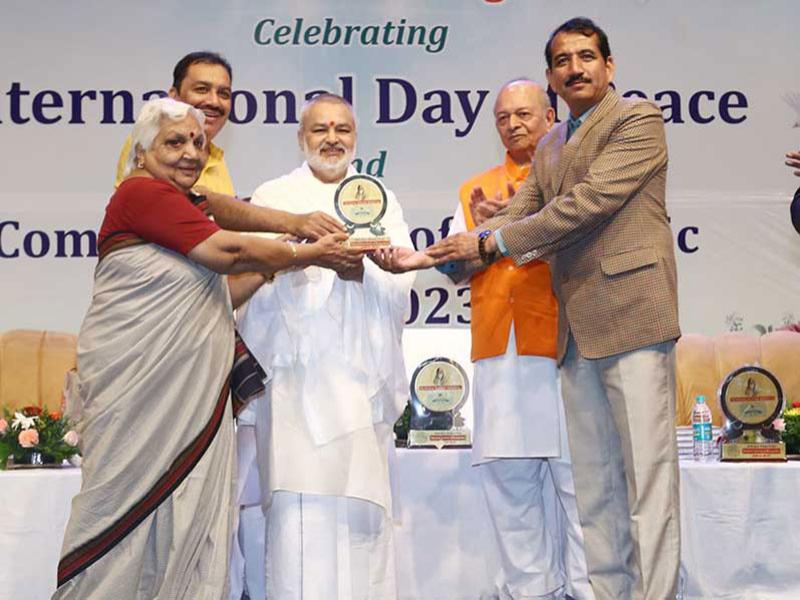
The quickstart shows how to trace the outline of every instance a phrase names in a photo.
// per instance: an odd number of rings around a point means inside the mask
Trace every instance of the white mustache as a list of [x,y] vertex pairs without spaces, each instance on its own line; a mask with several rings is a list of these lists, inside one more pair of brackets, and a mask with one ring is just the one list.
[[346,149],[343,144],[339,143],[330,144],[326,143],[321,146],[317,152],[321,154],[323,151],[330,150],[335,150],[343,152],[346,152]]

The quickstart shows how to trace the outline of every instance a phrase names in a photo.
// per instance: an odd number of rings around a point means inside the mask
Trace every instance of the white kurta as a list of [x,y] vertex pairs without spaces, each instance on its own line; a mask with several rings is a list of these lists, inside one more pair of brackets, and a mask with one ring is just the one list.
[[[581,529],[577,510],[562,400],[559,388],[556,361],[548,357],[517,355],[514,330],[512,326],[505,354],[475,361],[473,402],[474,422],[472,460],[481,470],[481,480],[492,517],[498,543],[502,550],[502,569],[497,582],[501,597],[558,597],[566,591],[579,600],[594,600],[594,595],[589,582]],[[455,233],[467,230],[463,210],[459,203],[449,231]]]
[[[560,397],[557,387],[558,374],[555,360],[547,357],[533,356],[518,356],[513,341],[514,327],[510,334],[511,341],[505,355],[475,361],[473,405],[474,414],[473,465],[501,458],[550,458],[560,456],[560,432],[562,428],[559,418]],[[466,230],[465,220],[460,203],[450,226],[450,235]]]
[[[366,258],[363,282],[343,281],[332,271],[315,267],[279,274],[272,284],[263,286],[250,300],[240,320],[240,333],[261,363],[274,375],[265,400],[258,400],[256,422],[259,471],[264,505],[268,508],[272,493],[279,490],[303,493],[358,498],[372,502],[391,512],[391,500],[387,455],[392,449],[392,426],[404,407],[408,391],[401,346],[404,311],[414,274],[395,275],[384,272]],[[306,163],[287,175],[263,184],[253,193],[251,203],[300,214],[320,210],[336,216],[333,200],[336,184],[324,184],[314,177]],[[394,245],[411,247],[408,229],[395,196],[388,190],[388,209],[382,221]]]

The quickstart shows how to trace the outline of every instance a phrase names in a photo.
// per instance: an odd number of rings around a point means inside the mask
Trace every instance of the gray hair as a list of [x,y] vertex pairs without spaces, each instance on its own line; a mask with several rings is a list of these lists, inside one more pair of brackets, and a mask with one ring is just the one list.
[[166,97],[149,100],[141,108],[132,131],[130,149],[123,174],[126,178],[136,167],[136,151],[137,147],[145,151],[151,147],[162,126],[162,119],[166,118],[175,121],[183,120],[188,115],[193,116],[202,128],[205,118],[201,111],[186,103]]
[[322,102],[334,104],[343,104],[350,112],[357,130],[357,120],[351,103],[343,97],[336,94],[328,93],[327,92],[315,96],[303,102],[301,106],[298,126],[298,130],[302,132],[306,115],[309,109],[318,102]]

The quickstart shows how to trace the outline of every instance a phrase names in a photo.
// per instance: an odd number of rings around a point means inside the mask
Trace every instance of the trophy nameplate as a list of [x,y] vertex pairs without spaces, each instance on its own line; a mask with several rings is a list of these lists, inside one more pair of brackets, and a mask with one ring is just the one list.
[[367,250],[390,246],[390,239],[381,223],[381,219],[387,210],[387,192],[379,180],[369,176],[357,174],[346,178],[339,185],[334,196],[334,206],[337,214],[344,224],[349,236],[346,245],[352,248]]
[[442,357],[435,357],[423,361],[413,373],[410,386],[411,398],[411,414],[408,437],[408,447],[471,447],[471,432],[464,424],[460,411],[467,399],[469,391],[468,378],[463,368],[455,361]]
[[720,449],[721,461],[786,461],[785,445],[780,439],[780,433],[772,427],[772,421],[782,413],[784,400],[782,389],[777,379],[770,371],[758,366],[744,366],[733,371],[725,379],[719,391],[719,400],[721,409],[727,420]]

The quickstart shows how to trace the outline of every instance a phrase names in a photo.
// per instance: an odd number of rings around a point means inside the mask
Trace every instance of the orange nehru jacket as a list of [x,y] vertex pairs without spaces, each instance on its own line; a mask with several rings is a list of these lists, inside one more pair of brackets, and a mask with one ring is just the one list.
[[[552,290],[548,263],[536,260],[517,268],[510,258],[504,258],[471,277],[471,305],[472,361],[505,354],[512,322],[514,323],[517,354],[556,358],[556,343],[558,306]],[[529,174],[530,166],[518,166],[507,153],[505,163],[478,175],[464,183],[460,189],[460,201],[468,229],[473,229],[474,225],[469,208],[470,193],[474,187],[481,187],[486,197],[491,198],[499,191],[503,198],[508,198],[507,186],[510,182],[516,191]]]

